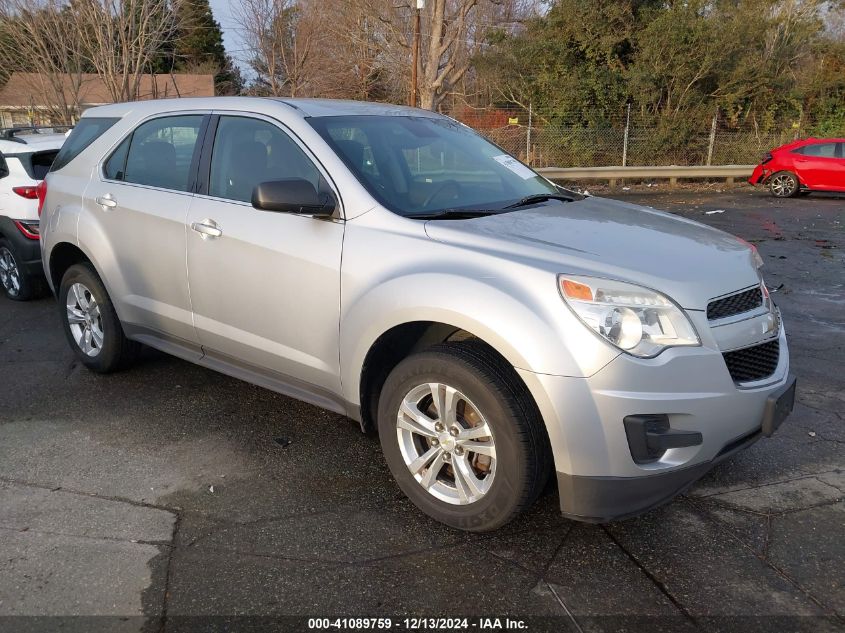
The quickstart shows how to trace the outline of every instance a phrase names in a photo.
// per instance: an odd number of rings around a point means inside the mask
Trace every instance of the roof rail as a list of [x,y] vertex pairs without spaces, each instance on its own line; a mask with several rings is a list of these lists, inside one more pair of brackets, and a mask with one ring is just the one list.
[[5,140],[22,143],[26,144],[26,141],[16,137],[19,133],[27,131],[37,134],[41,134],[45,130],[49,130],[57,133],[61,130],[68,130],[74,127],[71,125],[48,125],[46,126],[21,126],[6,128],[0,128],[0,139]]

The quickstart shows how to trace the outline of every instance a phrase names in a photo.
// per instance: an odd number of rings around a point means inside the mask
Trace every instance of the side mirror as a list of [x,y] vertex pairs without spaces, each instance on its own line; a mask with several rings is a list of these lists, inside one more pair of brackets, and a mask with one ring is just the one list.
[[260,210],[308,215],[320,217],[329,217],[335,212],[336,202],[333,195],[327,192],[319,193],[312,183],[304,179],[296,178],[290,178],[259,183],[253,190],[251,201],[253,207]]

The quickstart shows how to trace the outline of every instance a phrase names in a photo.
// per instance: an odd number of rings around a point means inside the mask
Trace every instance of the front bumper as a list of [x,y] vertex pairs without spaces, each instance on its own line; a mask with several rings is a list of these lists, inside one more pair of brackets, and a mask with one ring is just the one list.
[[[683,492],[719,463],[751,445],[762,437],[770,436],[785,416],[764,415],[759,428],[726,444],[713,460],[663,473],[631,478],[597,477],[584,477],[558,472],[557,476],[562,512],[567,518],[588,522],[600,523],[632,517],[664,504]],[[794,394],[796,379],[792,375],[784,386],[767,398],[767,414],[773,412],[781,394]],[[789,413],[793,402],[789,399],[789,405]]]
[[562,513],[565,517],[585,522],[600,523],[629,518],[665,504],[683,492],[720,462],[757,441],[762,435],[761,431],[756,431],[728,445],[729,449],[710,461],[660,474],[629,478],[579,476],[558,472],[557,477]]
[[[789,374],[789,360],[785,334],[782,327],[778,333],[781,352],[777,368],[769,378],[752,384],[739,386],[731,379],[720,351],[713,341],[703,341],[702,347],[669,349],[655,359],[638,359],[623,353],[589,379],[545,375],[518,370],[534,396],[545,421],[555,460],[562,512],[566,516],[584,521],[601,522],[635,515],[668,501],[696,481],[715,465],[763,436],[764,417],[772,407],[770,399],[787,390],[794,380]],[[635,462],[623,421],[625,416],[662,415],[667,417],[673,430],[701,433],[701,442],[695,445],[669,449],[658,459],[645,463]]]

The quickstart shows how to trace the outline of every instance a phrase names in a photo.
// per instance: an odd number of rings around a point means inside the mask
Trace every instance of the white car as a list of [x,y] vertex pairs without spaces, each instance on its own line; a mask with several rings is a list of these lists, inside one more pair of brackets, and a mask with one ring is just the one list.
[[66,136],[54,128],[13,128],[0,131],[0,286],[8,298],[15,300],[27,300],[36,296],[46,289],[40,255],[37,187],[48,171]]

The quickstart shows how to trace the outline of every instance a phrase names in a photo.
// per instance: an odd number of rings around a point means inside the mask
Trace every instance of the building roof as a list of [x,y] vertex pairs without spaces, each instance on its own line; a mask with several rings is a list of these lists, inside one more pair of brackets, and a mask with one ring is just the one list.
[[[214,76],[210,74],[205,75],[185,74],[146,74],[141,77],[139,96],[140,100],[181,97],[202,97],[214,95]],[[12,74],[0,91],[0,108],[50,107],[58,105],[43,102],[52,94],[52,90],[45,76],[39,73],[16,73]],[[97,74],[82,74],[79,93],[81,106],[90,106],[111,103],[112,99],[104,83]],[[73,103],[72,76],[66,75],[62,77],[67,103]]]

